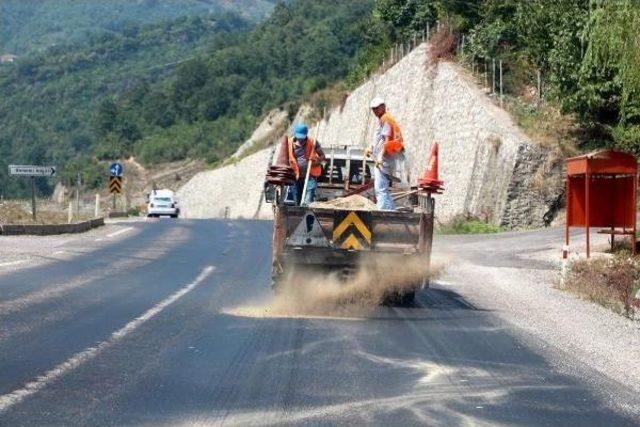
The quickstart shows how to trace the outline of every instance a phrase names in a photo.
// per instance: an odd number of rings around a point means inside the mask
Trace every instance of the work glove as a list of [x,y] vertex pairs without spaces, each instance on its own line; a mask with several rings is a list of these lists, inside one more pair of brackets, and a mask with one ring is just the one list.
[[383,168],[382,167],[383,160],[383,156],[382,155],[378,155],[380,156],[375,160],[375,166],[379,169]]
[[367,147],[364,153],[365,157],[371,157],[373,153],[373,151],[372,147]]

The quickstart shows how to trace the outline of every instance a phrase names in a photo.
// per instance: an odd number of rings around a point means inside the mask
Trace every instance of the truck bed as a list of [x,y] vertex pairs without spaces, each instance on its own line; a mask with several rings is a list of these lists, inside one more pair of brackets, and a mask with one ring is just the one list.
[[[368,250],[375,252],[403,253],[408,254],[420,251],[421,243],[421,225],[425,227],[423,231],[429,234],[432,232],[433,217],[431,213],[384,211],[363,211],[353,210],[357,213],[370,215],[371,221],[371,230],[372,237],[371,246]],[[284,218],[285,233],[288,239],[292,236],[305,216],[312,213],[318,221],[325,235],[330,241],[334,230],[334,223],[337,211],[346,211],[342,209],[312,208],[293,206],[284,206],[282,214]],[[290,247],[305,246],[309,249],[315,245],[297,245],[289,239],[284,245]]]

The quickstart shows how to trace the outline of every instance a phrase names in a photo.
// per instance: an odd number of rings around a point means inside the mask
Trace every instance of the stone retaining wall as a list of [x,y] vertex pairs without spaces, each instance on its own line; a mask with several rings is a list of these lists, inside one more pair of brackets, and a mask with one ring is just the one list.
[[533,184],[533,177],[547,160],[547,153],[523,133],[507,113],[494,104],[463,69],[450,62],[434,62],[429,58],[427,45],[423,44],[382,75],[376,76],[353,92],[343,105],[334,109],[327,120],[320,125],[319,141],[363,146],[371,143],[376,121],[369,108],[370,99],[377,96],[385,99],[388,109],[401,126],[406,146],[406,165],[404,175],[409,183],[414,184],[426,167],[432,143],[440,142],[440,178],[445,181],[445,193],[438,197],[436,216],[439,221],[444,222],[459,214],[470,214],[489,219],[493,222],[511,228],[519,228],[543,225],[555,201],[554,197],[538,192]]
[[[548,191],[541,192],[534,184],[534,178],[545,164],[548,154],[522,132],[507,113],[496,106],[461,68],[449,62],[434,62],[429,59],[427,44],[423,44],[383,74],[373,78],[350,94],[344,104],[330,111],[327,119],[320,124],[319,140],[326,148],[331,144],[365,146],[372,140],[376,120],[369,108],[370,100],[377,95],[385,98],[389,110],[402,127],[406,145],[407,160],[404,175],[408,183],[415,183],[426,167],[432,143],[440,142],[440,178],[445,181],[445,193],[437,198],[436,220],[444,222],[459,214],[470,214],[482,217],[509,228],[521,228],[541,225],[551,218],[557,195]],[[262,201],[263,180],[271,152],[269,148],[230,166],[199,174],[178,192],[186,217],[224,217],[226,206],[231,217],[252,217],[271,218],[271,211]]]

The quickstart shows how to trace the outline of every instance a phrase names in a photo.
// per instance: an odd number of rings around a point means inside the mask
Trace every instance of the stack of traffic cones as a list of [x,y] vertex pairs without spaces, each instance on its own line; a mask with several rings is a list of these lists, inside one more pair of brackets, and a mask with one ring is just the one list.
[[431,193],[441,194],[444,189],[443,186],[444,182],[438,179],[438,162],[439,144],[435,142],[432,147],[428,165],[423,175],[418,180],[418,186],[423,189]]
[[290,166],[288,158],[288,138],[283,135],[280,145],[276,161],[270,166],[266,176],[266,182],[273,185],[292,185],[295,183],[296,179],[294,170]]

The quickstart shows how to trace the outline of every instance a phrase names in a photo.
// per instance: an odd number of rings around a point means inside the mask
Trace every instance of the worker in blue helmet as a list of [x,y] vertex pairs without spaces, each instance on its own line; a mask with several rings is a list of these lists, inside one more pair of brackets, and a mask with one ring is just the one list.
[[317,180],[322,173],[322,168],[321,163],[326,157],[319,143],[308,137],[308,126],[303,123],[299,123],[294,128],[293,137],[288,140],[288,155],[290,164],[296,176],[296,183],[288,188],[290,196],[298,206],[301,204],[305,183],[307,176],[307,168],[311,168],[308,175],[307,189],[305,197],[304,204],[308,205],[314,201],[317,185]]

